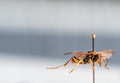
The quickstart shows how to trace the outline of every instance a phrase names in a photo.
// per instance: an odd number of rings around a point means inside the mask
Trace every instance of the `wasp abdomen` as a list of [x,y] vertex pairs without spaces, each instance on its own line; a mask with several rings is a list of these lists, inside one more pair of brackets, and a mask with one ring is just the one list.
[[79,61],[79,59],[74,56],[72,59],[72,60],[74,63],[78,63]]
[[[74,56],[72,59],[72,61],[75,63],[84,64],[87,63],[82,60],[83,59],[78,59],[78,58]],[[81,61],[80,63],[78,62]]]

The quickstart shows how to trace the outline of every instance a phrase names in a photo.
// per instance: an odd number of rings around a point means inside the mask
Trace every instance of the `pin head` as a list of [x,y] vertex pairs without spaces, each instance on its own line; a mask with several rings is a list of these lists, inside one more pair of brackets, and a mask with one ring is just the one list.
[[91,37],[94,38],[97,36],[95,34],[91,34]]

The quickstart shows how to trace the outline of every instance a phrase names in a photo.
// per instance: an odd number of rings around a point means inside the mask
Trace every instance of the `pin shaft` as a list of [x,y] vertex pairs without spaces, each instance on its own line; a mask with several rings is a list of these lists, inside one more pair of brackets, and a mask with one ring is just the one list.
[[[94,53],[94,40],[96,36],[97,35],[93,34],[91,35],[92,39],[92,50]],[[93,60],[92,59],[93,63],[93,83],[95,83],[95,72],[94,67],[95,65]]]

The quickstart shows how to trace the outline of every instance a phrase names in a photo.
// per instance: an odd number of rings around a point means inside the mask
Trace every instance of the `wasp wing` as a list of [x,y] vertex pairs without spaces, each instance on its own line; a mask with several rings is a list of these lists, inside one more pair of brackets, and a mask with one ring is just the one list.
[[[96,52],[99,56],[100,54],[101,60],[100,66],[101,64],[101,63],[106,67],[104,68],[110,69],[107,67],[109,60],[109,58],[116,52],[112,50],[103,50],[105,51]],[[104,65],[104,61],[102,60],[106,60],[106,63]]]
[[103,59],[109,58],[108,59],[116,52],[113,50],[103,50],[105,51],[96,52],[96,54],[99,54],[102,58]]
[[80,59],[84,59],[87,55],[89,53],[85,52],[68,52],[63,55],[65,55],[74,54],[76,58]]

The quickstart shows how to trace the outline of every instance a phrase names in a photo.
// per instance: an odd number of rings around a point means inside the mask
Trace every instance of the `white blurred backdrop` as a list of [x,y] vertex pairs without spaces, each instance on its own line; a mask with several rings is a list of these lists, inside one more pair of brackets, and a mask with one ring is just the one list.
[[86,51],[91,50],[91,43],[90,34],[93,33],[97,34],[95,41],[95,51],[99,51],[107,49],[112,49],[116,51],[116,54],[110,60],[109,66],[111,70],[107,70],[102,67],[96,67],[96,83],[106,82],[111,83],[116,82],[120,82],[119,78],[120,70],[120,65],[119,67],[120,59],[119,61],[120,55],[120,49],[119,45],[120,39],[119,34],[120,36],[120,1],[118,0],[1,0],[0,3],[0,73],[1,83],[56,83],[67,82],[71,83],[78,82],[88,82],[92,83],[92,73],[90,65],[80,65],[76,71],[71,74],[68,73],[74,65],[69,66],[65,68],[56,70],[47,70],[46,67],[56,66],[64,63],[72,56],[63,56],[64,52],[73,51]]
[[20,31],[18,30],[25,31],[39,31],[40,33],[44,32],[49,33],[49,32],[57,34],[60,33],[76,33],[74,34],[79,33],[85,32],[89,33],[93,32],[109,34],[119,35],[120,28],[119,30],[120,24],[119,25],[120,17],[120,1],[118,0],[101,0],[103,1],[95,0],[2,0],[4,1],[0,1],[0,28],[1,26],[0,30],[3,31]]

